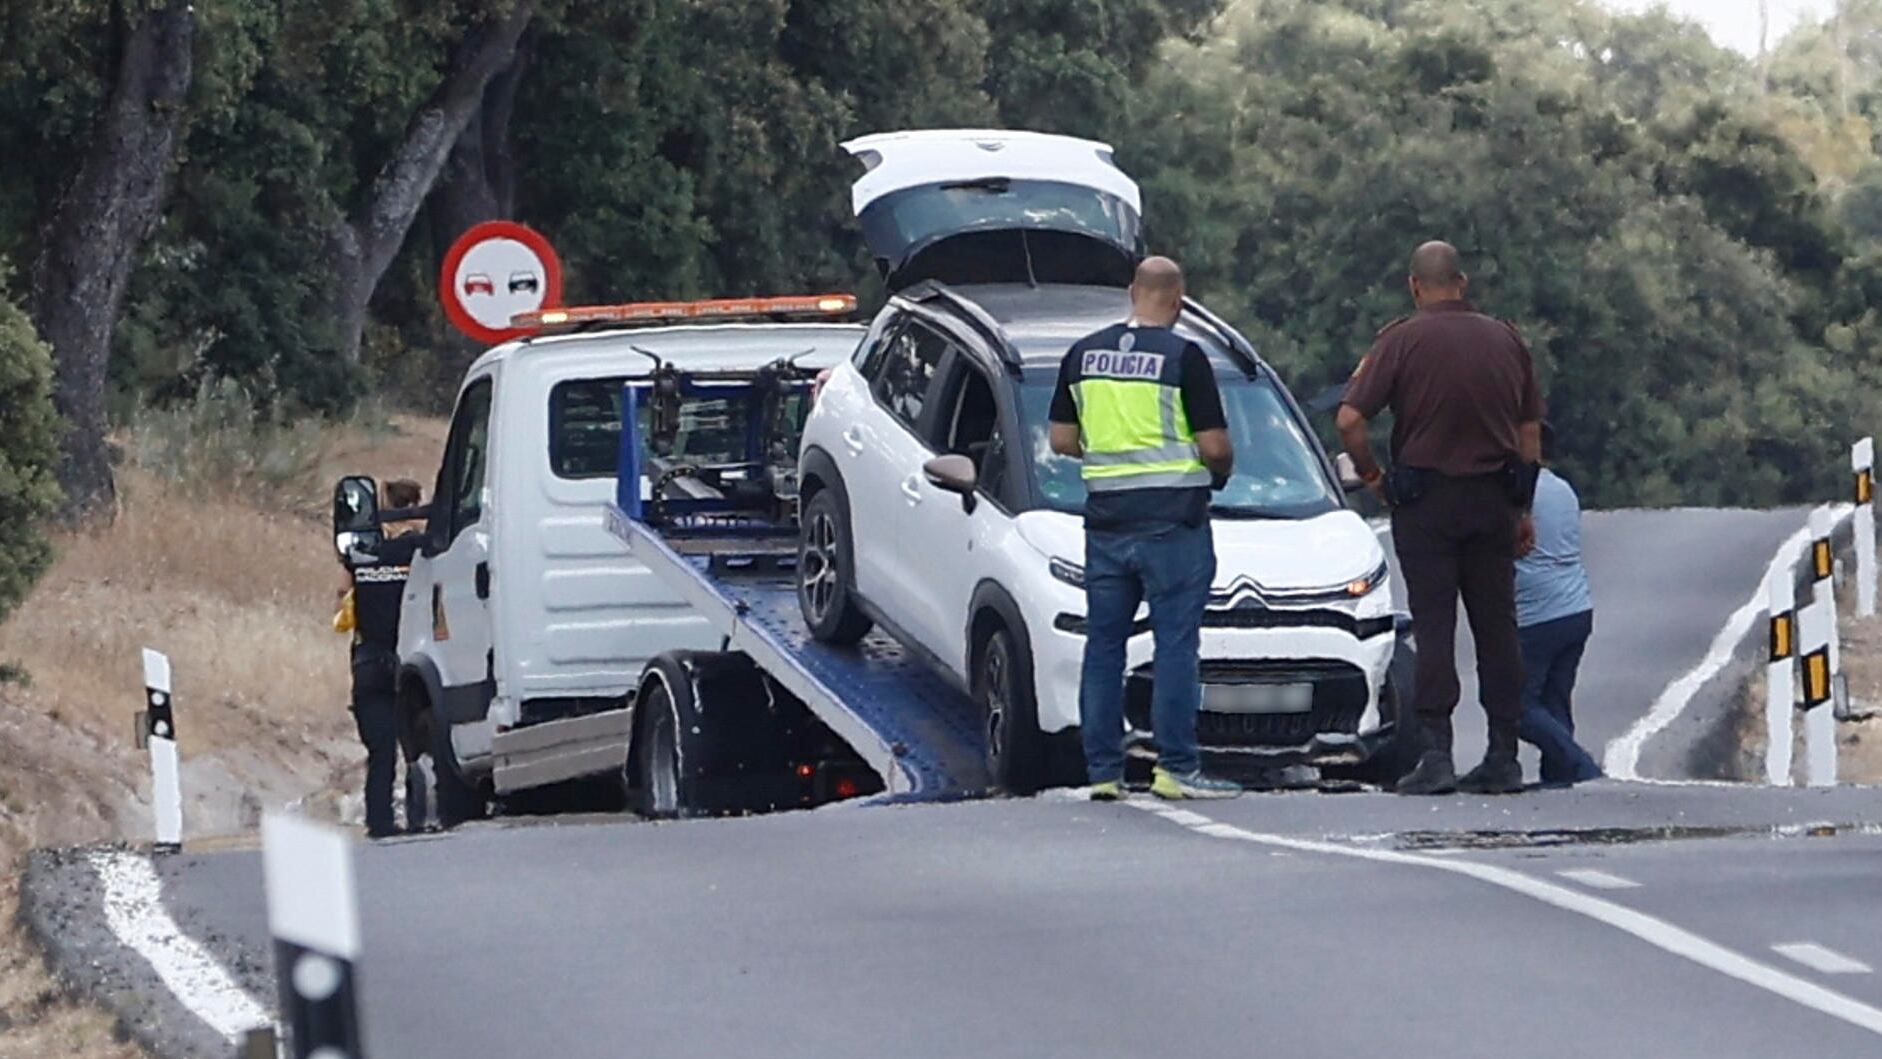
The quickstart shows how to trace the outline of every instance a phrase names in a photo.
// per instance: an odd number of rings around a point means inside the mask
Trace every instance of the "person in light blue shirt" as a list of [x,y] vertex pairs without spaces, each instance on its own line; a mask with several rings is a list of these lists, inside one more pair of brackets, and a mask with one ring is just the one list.
[[[1571,485],[1546,467],[1541,471],[1532,506],[1536,547],[1516,563],[1515,584],[1517,622],[1525,673],[1519,737],[1540,750],[1543,786],[1568,786],[1602,776],[1599,765],[1575,740],[1571,701],[1581,659],[1593,626],[1593,605],[1587,574],[1582,561],[1579,498]],[[1544,461],[1553,453],[1553,430],[1547,422],[1542,425]]]

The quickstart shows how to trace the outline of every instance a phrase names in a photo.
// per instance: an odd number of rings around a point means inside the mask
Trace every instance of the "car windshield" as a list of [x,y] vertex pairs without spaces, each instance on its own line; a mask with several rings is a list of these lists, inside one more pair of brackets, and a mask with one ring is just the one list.
[[[1318,453],[1269,377],[1256,379],[1218,378],[1235,457],[1235,471],[1227,487],[1213,495],[1212,513],[1223,518],[1308,518],[1341,508],[1342,502],[1325,476]],[[1051,452],[1048,440],[1048,413],[1054,382],[1050,372],[1021,383],[1021,401],[1037,489],[1047,508],[1082,516],[1086,494],[1077,461]]]

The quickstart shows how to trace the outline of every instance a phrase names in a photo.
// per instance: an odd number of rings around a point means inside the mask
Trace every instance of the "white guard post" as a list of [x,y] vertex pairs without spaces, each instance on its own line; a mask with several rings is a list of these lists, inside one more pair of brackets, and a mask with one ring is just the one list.
[[1770,659],[1767,678],[1767,745],[1765,765],[1767,783],[1779,786],[1790,786],[1793,754],[1793,714],[1796,708],[1795,675],[1797,652],[1797,623],[1793,567],[1790,563],[1777,563],[1772,567],[1767,583],[1767,600],[1770,630]]
[[274,954],[280,1018],[287,1030],[287,1055],[295,1059],[361,1059],[364,1055],[356,1004],[357,988],[355,965],[360,949],[360,932],[351,847],[344,832],[283,813],[269,813],[262,822],[265,889]]
[[1856,565],[1856,612],[1859,617],[1870,617],[1876,613],[1877,575],[1875,545],[1874,477],[1874,442],[1872,437],[1864,437],[1852,446],[1851,461],[1853,476],[1853,499],[1855,506],[1852,524]]
[[182,815],[179,764],[170,661],[163,653],[146,648],[142,652],[145,693],[145,710],[141,713],[152,766],[152,799],[156,852],[178,852],[182,842]]
[[1812,603],[1804,610],[1799,625],[1800,661],[1805,717],[1806,767],[1807,781],[1810,786],[1828,786],[1836,784],[1837,758],[1835,743],[1834,678],[1838,665],[1837,624],[1832,577],[1834,563],[1831,538],[1834,522],[1828,507],[1814,508],[1809,519],[1810,541],[1808,558],[1813,589]]

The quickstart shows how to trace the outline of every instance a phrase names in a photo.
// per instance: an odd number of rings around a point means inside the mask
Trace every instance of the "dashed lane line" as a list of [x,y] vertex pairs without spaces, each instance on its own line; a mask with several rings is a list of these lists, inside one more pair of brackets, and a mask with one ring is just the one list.
[[1868,974],[1873,972],[1869,965],[1813,942],[1795,942],[1771,945],[1772,950],[1798,963],[1825,974]]
[[148,962],[164,985],[186,1008],[233,1045],[247,1031],[271,1022],[269,1011],[237,983],[222,965],[173,921],[161,902],[161,882],[148,857],[120,851],[99,851],[89,858],[103,888],[103,909],[107,925],[120,942]]
[[1448,859],[1255,832],[1218,821],[1191,810],[1133,799],[1124,803],[1206,836],[1284,849],[1441,871],[1472,878],[1621,931],[1666,952],[1882,1037],[1882,1010],[1858,1000],[1749,957],[1668,922],[1602,898],[1500,866],[1462,859]]
[[1613,890],[1639,888],[1639,883],[1611,873],[1595,869],[1571,869],[1555,872],[1558,876],[1591,888]]

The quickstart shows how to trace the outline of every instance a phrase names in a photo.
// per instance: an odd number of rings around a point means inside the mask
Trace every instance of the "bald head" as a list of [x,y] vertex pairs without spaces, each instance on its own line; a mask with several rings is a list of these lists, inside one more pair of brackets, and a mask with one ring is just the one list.
[[1143,260],[1137,267],[1130,289],[1133,317],[1145,323],[1160,326],[1169,326],[1179,318],[1185,291],[1183,273],[1175,261],[1165,256],[1151,256]]
[[1409,282],[1415,303],[1421,307],[1434,302],[1463,299],[1468,285],[1468,278],[1462,268],[1461,256],[1455,247],[1444,241],[1430,241],[1417,248],[1411,259]]

